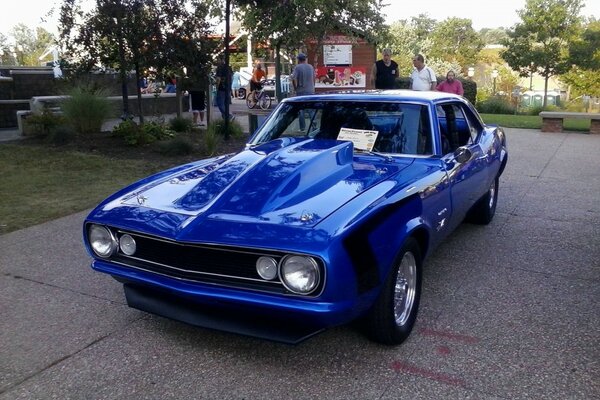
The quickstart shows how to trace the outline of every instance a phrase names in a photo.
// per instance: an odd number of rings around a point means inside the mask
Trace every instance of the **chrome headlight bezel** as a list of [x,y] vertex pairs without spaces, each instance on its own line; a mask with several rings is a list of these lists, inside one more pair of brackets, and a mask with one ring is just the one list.
[[109,258],[115,253],[118,248],[118,241],[113,232],[107,226],[96,224],[90,224],[87,231],[89,244],[91,249],[95,255],[101,258]]
[[127,233],[124,233],[119,238],[119,250],[127,256],[132,256],[136,253],[137,249],[137,244],[133,236]]
[[266,280],[271,281],[277,278],[278,274],[278,268],[279,270],[278,262],[272,257],[262,256],[257,259],[256,264],[256,269],[258,274],[262,279]]
[[[286,255],[281,260],[279,264],[279,275],[282,283],[286,289],[293,293],[301,295],[310,295],[320,286],[321,278],[321,270],[317,261],[312,256],[298,255]],[[307,277],[302,275],[310,274],[311,276]]]

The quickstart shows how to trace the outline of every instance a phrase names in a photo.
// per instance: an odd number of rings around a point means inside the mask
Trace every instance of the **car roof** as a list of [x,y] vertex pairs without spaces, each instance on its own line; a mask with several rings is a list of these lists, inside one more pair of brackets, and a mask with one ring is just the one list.
[[431,102],[436,103],[447,100],[453,100],[466,101],[463,97],[453,94],[435,91],[390,90],[369,90],[367,91],[341,91],[322,93],[311,95],[306,95],[284,99],[285,102],[316,101],[398,101],[421,102]]

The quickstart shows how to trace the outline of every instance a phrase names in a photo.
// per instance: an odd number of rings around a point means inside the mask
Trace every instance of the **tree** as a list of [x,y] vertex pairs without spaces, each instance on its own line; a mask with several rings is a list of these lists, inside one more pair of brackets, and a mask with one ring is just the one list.
[[412,59],[414,55],[421,52],[421,47],[416,28],[411,24],[405,20],[399,20],[391,24],[388,32],[389,36],[384,46],[390,48],[392,52],[394,60],[398,63],[401,76],[409,75],[413,68]]
[[[140,79],[142,70],[152,68],[164,74],[172,73],[182,77],[184,66],[195,75],[207,74],[212,60],[212,54],[215,43],[208,37],[212,30],[206,18],[210,13],[207,3],[197,0],[96,0],[96,7],[88,12],[83,12],[77,0],[63,0],[60,16],[60,39],[79,72],[100,68],[117,69],[121,74],[124,113],[128,113],[127,102],[127,73],[133,69],[138,83]],[[141,96],[138,90],[138,111],[142,119]],[[180,96],[178,89],[178,101]]]
[[507,30],[501,27],[499,28],[484,28],[479,31],[479,35],[484,45],[498,45],[504,42],[508,37]]
[[302,47],[308,40],[315,40],[318,44],[328,32],[341,31],[353,36],[360,32],[375,42],[376,38],[366,32],[380,32],[384,30],[383,19],[381,12],[383,6],[381,0],[336,0],[325,2],[318,0],[282,0],[279,4],[279,9],[275,11],[272,2],[261,0],[237,0],[238,16],[245,28],[251,33],[254,40],[258,42],[269,43],[275,48],[276,62],[276,89],[279,93],[280,83],[280,50],[293,51]]
[[431,52],[428,56],[448,61],[454,61],[463,66],[474,63],[480,50],[483,48],[483,43],[479,36],[472,27],[471,20],[453,17],[443,21],[436,26],[432,34],[432,40],[433,44]]
[[568,71],[570,67],[568,50],[570,45],[575,39],[580,28],[580,20],[579,13],[582,7],[582,0],[527,0],[525,8],[517,12],[522,21],[507,33],[509,37],[504,43],[507,48],[502,53],[503,58],[513,70],[518,71],[521,76],[528,76],[535,71],[545,78],[544,93],[544,107],[547,103],[546,97],[549,78]]
[[587,95],[600,97],[600,21],[592,20],[585,27],[582,35],[571,44],[570,53],[570,61],[572,68],[566,73],[561,76],[561,80],[573,90],[568,92],[575,96]]
[[435,19],[430,18],[427,13],[423,13],[425,14],[420,14],[416,17],[411,17],[411,25],[414,27],[418,41],[422,43],[432,34],[436,27],[438,23]]
[[570,62],[580,68],[594,70],[600,70],[600,21],[592,20],[584,28],[582,35],[571,42],[570,55]]
[[[14,43],[14,47],[17,60],[14,60],[17,64],[34,66],[39,65],[39,58],[46,50],[49,46],[54,45],[56,41],[54,36],[43,28],[39,27],[34,31],[21,22],[13,27],[10,33],[12,39],[10,42]],[[2,59],[2,63],[6,63],[6,61],[11,59],[13,56],[9,50],[9,38],[0,33],[0,48],[4,53]]]

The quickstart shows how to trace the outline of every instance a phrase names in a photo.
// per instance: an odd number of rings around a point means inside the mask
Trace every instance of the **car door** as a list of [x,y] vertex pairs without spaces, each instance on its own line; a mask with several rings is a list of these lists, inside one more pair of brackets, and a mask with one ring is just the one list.
[[[447,102],[437,105],[436,110],[440,134],[439,140],[440,144],[441,159],[448,175],[453,210],[451,224],[455,226],[461,223],[468,211],[479,198],[481,193],[481,189],[487,180],[485,173],[485,156],[477,141],[480,135],[481,127],[473,126],[466,115],[466,106],[460,102]],[[456,160],[455,151],[460,148],[466,148],[473,154],[466,162],[460,162]]]

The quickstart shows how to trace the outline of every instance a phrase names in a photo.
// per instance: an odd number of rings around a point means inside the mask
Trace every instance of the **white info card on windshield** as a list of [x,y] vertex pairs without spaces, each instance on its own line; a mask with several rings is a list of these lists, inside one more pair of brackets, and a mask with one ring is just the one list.
[[367,130],[347,128],[341,128],[338,136],[337,140],[348,141],[352,142],[355,149],[366,151],[372,151],[374,145],[377,139],[379,132],[374,130]]

